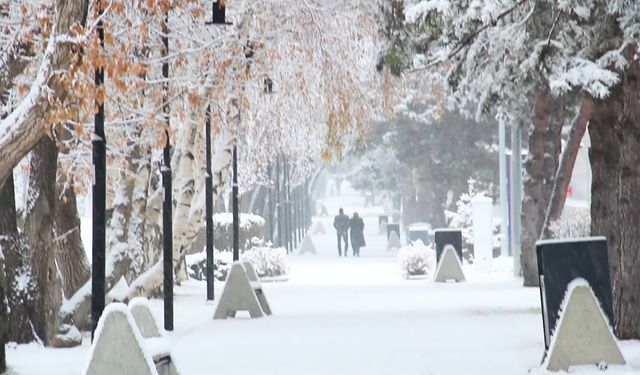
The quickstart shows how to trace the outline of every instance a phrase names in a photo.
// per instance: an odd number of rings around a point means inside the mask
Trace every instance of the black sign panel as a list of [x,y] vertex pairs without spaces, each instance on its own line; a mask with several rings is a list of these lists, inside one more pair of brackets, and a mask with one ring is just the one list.
[[388,223],[389,222],[388,217],[388,215],[379,215],[379,222],[378,226],[379,226],[383,223],[382,222]]
[[428,230],[426,229],[409,229],[409,241],[411,242],[419,240],[421,240],[424,245],[428,244]]
[[536,242],[536,248],[538,267],[538,272],[540,279],[540,290],[545,342],[545,349],[549,348],[552,331],[556,326],[561,306],[569,283],[578,278],[584,279],[589,283],[611,325],[613,323],[612,294],[606,238],[602,237],[589,237],[591,238],[577,239],[540,241]]
[[459,258],[462,263],[462,235],[461,230],[457,229],[436,229],[435,233],[434,238],[436,245],[436,251],[437,261],[439,262],[441,256],[445,246],[448,244],[454,247]]

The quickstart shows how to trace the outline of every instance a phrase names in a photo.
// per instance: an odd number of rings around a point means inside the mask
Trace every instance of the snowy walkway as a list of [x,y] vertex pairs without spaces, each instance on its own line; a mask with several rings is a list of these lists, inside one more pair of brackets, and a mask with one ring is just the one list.
[[[205,282],[190,281],[176,289],[175,331],[169,335],[175,359],[184,375],[221,374],[274,375],[324,374],[463,375],[487,374],[524,375],[539,364],[543,348],[538,289],[522,288],[520,280],[513,279],[508,270],[480,275],[465,265],[468,281],[460,284],[435,284],[425,279],[407,280],[399,273],[394,254],[385,251],[385,238],[377,235],[377,217],[372,212],[365,220],[368,247],[362,250],[362,258],[339,258],[335,249],[335,236],[328,217],[321,219],[328,234],[312,237],[319,251],[317,255],[291,256],[289,281],[262,284],[274,313],[271,317],[253,320],[244,318],[221,321],[212,320],[215,305],[205,303]],[[8,359],[14,374],[79,374],[86,359],[89,341],[84,346],[72,349],[45,349],[35,344],[9,348]],[[626,357],[635,368],[640,368],[640,343],[624,342],[622,348]],[[154,312],[161,318],[162,301],[153,301]],[[218,283],[216,293],[220,296],[222,286]]]

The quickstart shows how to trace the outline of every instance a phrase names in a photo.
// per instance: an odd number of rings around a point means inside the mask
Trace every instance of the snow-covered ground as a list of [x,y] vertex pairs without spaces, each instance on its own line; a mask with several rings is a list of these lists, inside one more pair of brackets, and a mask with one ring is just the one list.
[[[222,321],[212,319],[216,303],[205,303],[205,282],[190,281],[175,289],[175,331],[169,334],[173,356],[183,375],[218,374],[278,375],[299,374],[420,374],[428,375],[527,374],[539,365],[544,350],[538,289],[521,287],[521,280],[511,277],[511,259],[496,259],[493,273],[480,273],[465,264],[466,283],[436,284],[424,278],[406,280],[401,273],[394,253],[386,251],[386,239],[378,235],[377,220],[378,208],[362,209],[363,199],[348,189],[343,189],[344,196],[326,200],[327,206],[332,216],[342,204],[349,215],[356,208],[364,216],[367,247],[361,250],[361,258],[338,258],[335,234],[329,217],[314,219],[323,223],[326,234],[313,236],[318,255],[289,255],[289,281],[262,284],[274,313],[271,317],[259,319],[240,318]],[[89,348],[87,337],[83,346],[71,349],[47,349],[35,344],[15,346],[9,344],[7,355],[12,374],[80,374]],[[640,373],[640,342],[621,342],[621,348],[631,367],[606,372],[610,374]],[[152,301],[155,315],[162,321],[162,300]],[[584,369],[579,374],[602,373],[593,369]],[[216,292],[219,297],[223,286],[218,282]]]

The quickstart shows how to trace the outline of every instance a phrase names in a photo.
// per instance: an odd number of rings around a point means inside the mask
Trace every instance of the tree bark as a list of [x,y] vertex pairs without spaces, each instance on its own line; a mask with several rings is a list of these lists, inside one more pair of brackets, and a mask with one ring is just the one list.
[[631,64],[622,75],[621,83],[612,88],[610,95],[604,100],[594,99],[593,116],[589,126],[589,132],[591,139],[590,159],[593,178],[591,209],[592,220],[591,227],[592,235],[603,235],[607,238],[613,295],[615,328],[620,339],[640,339],[640,300],[638,292],[640,288],[640,232],[637,227],[640,220],[640,205],[637,200],[640,195],[640,152],[640,93],[640,63],[632,57],[636,54],[635,48],[628,48],[625,53]]
[[524,279],[524,286],[535,286],[539,285],[535,244],[541,232],[557,166],[560,149],[560,136],[562,128],[562,124],[560,112],[563,106],[560,100],[551,96],[547,91],[538,90],[534,93],[533,108],[533,121],[529,133],[529,151],[528,158],[525,164],[526,176],[524,183],[524,198],[522,208],[521,262]]
[[8,325],[9,325],[7,309],[6,289],[5,270],[5,261],[4,256],[0,255],[0,373],[5,373],[7,367],[6,360],[5,345],[8,341]]
[[58,176],[56,199],[55,221],[56,247],[55,259],[61,274],[64,296],[69,299],[72,296],[90,279],[91,275],[90,269],[85,250],[83,246],[81,235],[80,219],[78,215],[76,197],[72,180],[70,184],[65,189],[65,184],[66,176]]
[[55,255],[54,226],[56,196],[55,192],[58,149],[52,139],[45,137],[38,144],[32,153],[30,167],[32,172],[29,187],[29,198],[25,227],[25,233],[30,246],[31,262],[38,293],[35,299],[35,313],[33,319],[35,332],[46,345],[52,345],[55,341],[56,330],[60,322],[59,313],[62,302],[62,287]]
[[14,184],[11,174],[0,190],[0,244],[4,257],[4,273],[6,289],[6,294],[9,311],[8,321],[12,322],[8,326],[8,340],[20,343],[32,342],[36,338],[33,329],[32,315],[34,311],[33,301],[36,291],[30,264],[28,258],[27,246],[17,228],[17,216],[15,207]]
[[566,193],[568,188],[579,149],[593,110],[593,100],[589,97],[584,97],[581,102],[580,108],[578,113],[572,124],[569,136],[561,157],[554,181],[553,188],[546,214],[542,232],[540,236],[541,239],[550,238],[551,234],[549,228],[551,222],[558,220],[562,214],[566,199]]
[[[19,106],[16,111],[28,108],[26,112],[14,112],[0,122],[0,188],[19,161],[45,136],[47,127],[42,123],[49,109],[49,94],[64,103],[66,96],[66,90],[63,84],[57,80],[50,82],[49,78],[52,73],[59,70],[64,70],[69,67],[73,54],[70,46],[65,44],[56,44],[52,54],[45,54],[41,67],[42,80],[35,79],[31,89],[23,104],[27,107]],[[74,24],[85,25],[87,16],[88,1],[82,0],[57,0],[56,7],[58,17],[55,22],[56,27],[55,34],[68,33]],[[38,85],[47,84],[52,93]]]

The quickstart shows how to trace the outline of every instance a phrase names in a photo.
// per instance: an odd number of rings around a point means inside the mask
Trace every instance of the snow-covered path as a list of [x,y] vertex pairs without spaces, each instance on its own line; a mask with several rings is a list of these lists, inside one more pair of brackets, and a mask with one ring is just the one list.
[[[275,314],[271,318],[254,320],[246,319],[222,321],[211,321],[212,307],[202,318],[202,324],[183,335],[176,331],[174,355],[186,374],[202,373],[204,363],[210,363],[217,372],[233,374],[455,374],[526,374],[528,369],[535,366],[540,357],[541,337],[537,290],[523,288],[506,274],[491,275],[463,284],[434,284],[425,279],[405,280],[396,266],[394,255],[386,252],[384,238],[368,231],[369,245],[360,258],[338,258],[332,231],[325,225],[328,235],[313,237],[320,254],[313,256],[292,256],[290,280],[285,283],[262,284]],[[368,217],[366,226],[371,229],[377,217]]]
[[[175,290],[175,331],[169,334],[173,356],[183,375],[220,374],[274,375],[305,374],[355,374],[524,375],[539,364],[543,350],[542,327],[537,288],[521,288],[521,281],[510,276],[510,259],[496,260],[494,273],[478,273],[470,266],[464,266],[468,282],[437,284],[425,278],[406,280],[399,271],[394,253],[386,251],[386,239],[378,235],[376,210],[364,212],[367,247],[361,250],[361,258],[337,257],[336,240],[330,218],[316,218],[325,228],[326,234],[312,236],[318,255],[293,255],[289,256],[290,272],[288,281],[263,283],[263,288],[273,310],[273,316],[260,319],[239,318],[222,321],[212,319],[216,303],[205,303],[205,282],[189,281]],[[80,374],[89,346],[88,338],[82,347],[71,349],[45,349],[35,344],[9,348],[8,358],[13,374]],[[640,342],[622,342],[624,355],[633,367],[640,368]],[[347,214],[361,202],[355,197],[343,197]],[[162,322],[162,300],[152,301],[154,312]],[[220,296],[223,286],[218,282],[215,296]],[[337,201],[328,210],[337,211]]]

